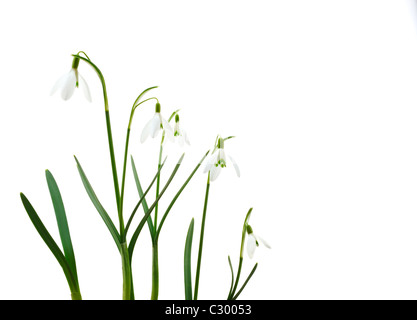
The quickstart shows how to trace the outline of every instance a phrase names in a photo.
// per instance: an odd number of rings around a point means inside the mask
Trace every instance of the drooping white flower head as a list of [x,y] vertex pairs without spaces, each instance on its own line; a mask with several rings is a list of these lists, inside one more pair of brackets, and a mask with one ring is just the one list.
[[62,99],[67,100],[71,98],[74,92],[76,87],[81,88],[83,92],[86,99],[90,102],[92,101],[89,88],[86,82],[79,72],[78,70],[79,58],[74,58],[71,70],[66,74],[61,77],[55,84],[52,89],[50,94],[53,95],[57,90],[61,90],[61,95]]
[[154,139],[162,129],[164,133],[164,137],[168,138],[172,143],[174,140],[174,134],[172,129],[168,122],[162,116],[160,112],[160,106],[159,101],[157,104],[156,102],[155,113],[154,115],[145,126],[142,132],[140,140],[143,144],[150,135]]
[[270,248],[271,248],[269,244],[263,239],[259,236],[254,234],[252,229],[250,225],[247,225],[246,232],[247,230],[247,252],[250,258],[252,259],[254,255],[255,251],[255,250],[259,245],[259,243],[262,243],[265,247]]
[[[215,149],[209,158],[207,159],[204,170],[204,173],[210,172],[210,181],[214,181],[219,175],[221,171],[221,169],[226,167],[226,154],[224,150],[224,138],[218,137]],[[240,177],[240,171],[238,166],[234,159],[229,155],[228,157],[231,161],[238,177]]]
[[190,145],[189,139],[187,134],[185,130],[180,126],[180,122],[179,115],[177,114],[175,114],[174,136],[175,141],[182,147],[185,143],[189,145]]

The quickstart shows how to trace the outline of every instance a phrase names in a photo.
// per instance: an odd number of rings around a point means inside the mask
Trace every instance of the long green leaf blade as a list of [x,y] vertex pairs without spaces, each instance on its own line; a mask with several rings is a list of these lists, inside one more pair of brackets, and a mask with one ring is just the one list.
[[[143,197],[142,206],[145,214],[147,213],[149,209],[143,190],[140,183],[136,168],[135,163],[132,156],[131,157],[132,170],[133,172],[136,184],[140,199],[142,199]],[[149,216],[147,220],[152,239],[154,238],[154,231],[155,233],[153,226],[152,218]]]
[[42,222],[40,218],[31,204],[24,194],[20,193],[21,200],[30,219],[41,237],[52,253],[55,257],[58,262],[61,266],[65,275],[70,288],[71,292],[79,292],[78,287],[76,283],[75,278],[67,261],[61,250],[56,243]]
[[76,266],[75,255],[74,253],[68,224],[64,206],[60,191],[56,182],[52,174],[49,170],[45,170],[46,178],[50,194],[52,200],[56,218],[60,236],[64,252],[65,257],[69,265],[74,276],[75,280],[78,286],[78,279]]
[[210,151],[209,149],[194,169],[182,186],[172,200],[170,204],[167,208],[161,220],[157,231],[156,238],[158,239],[163,225],[170,211],[178,198],[187,185],[194,175]]
[[155,207],[159,200],[163,195],[171,182],[173,179],[180,166],[185,154],[183,154],[178,161],[171,175],[166,183],[164,187],[161,191],[159,195],[155,200],[151,206],[147,211],[143,217],[131,238],[128,249],[129,251],[130,261],[132,261],[132,257],[134,248],[139,235],[143,227],[150,215],[152,211]]
[[194,219],[192,219],[188,229],[185,246],[184,255],[184,274],[185,296],[185,300],[192,300],[193,297],[192,292],[191,265],[191,257],[192,243],[193,237],[194,223]]
[[[140,196],[140,200],[139,201],[135,207],[126,225],[125,232],[127,234],[130,225],[137,210],[141,203],[147,202],[145,197],[150,190],[157,178],[165,163],[166,157],[165,159],[159,168],[153,179],[144,193],[143,192],[137,175],[136,168],[134,168],[134,172],[135,180],[137,180],[137,185]],[[148,208],[146,203],[146,205],[146,211]],[[145,205],[143,205],[143,206],[145,210]],[[133,157],[132,160],[133,162]],[[153,232],[153,227],[152,230]]]
[[259,263],[256,263],[249,275],[244,283],[241,288],[232,299],[232,300],[236,300],[237,298],[241,293],[253,275],[257,268],[258,264]]
[[81,177],[82,181],[87,192],[93,204],[102,218],[107,227],[111,234],[119,250],[121,250],[120,236],[118,232],[111,219],[101,204],[96,195],[83,170],[77,158],[74,156],[77,163],[77,167]]

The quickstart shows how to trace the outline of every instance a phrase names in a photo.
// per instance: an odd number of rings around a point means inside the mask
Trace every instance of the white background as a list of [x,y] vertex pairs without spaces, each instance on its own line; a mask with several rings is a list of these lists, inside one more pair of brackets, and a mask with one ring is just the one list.
[[[77,156],[103,205],[117,224],[100,82],[91,68],[81,62],[79,69],[89,84],[94,103],[87,103],[79,90],[67,102],[48,94],[55,81],[71,68],[71,54],[84,50],[103,72],[107,84],[117,163],[120,176],[127,123],[132,103],[141,91],[153,85],[160,86],[153,93],[160,101],[165,117],[180,107],[183,124],[190,136],[192,146],[181,150],[171,144],[167,146],[168,161],[162,179],[167,178],[181,152],[186,152],[183,166],[160,205],[164,207],[202,156],[213,145],[216,134],[237,136],[226,142],[226,150],[237,160],[242,173],[239,179],[229,166],[211,186],[199,295],[200,299],[225,299],[231,279],[226,257],[230,254],[236,270],[238,259],[242,223],[248,208],[254,208],[251,220],[252,228],[272,245],[272,249],[259,248],[253,260],[244,259],[243,277],[257,261],[259,266],[241,299],[416,299],[417,277],[417,93],[417,7],[414,1],[180,1],[40,1],[3,1],[0,5],[1,52],[0,91],[1,190],[0,195],[0,299],[69,299],[69,290],[62,270],[33,227],[20,201],[19,192],[25,193],[58,243],[59,237],[44,174],[46,168],[52,172],[60,187],[68,216],[77,262],[81,291],[84,299],[121,299],[122,281],[120,257],[110,235],[83,188],[73,157]],[[184,192],[166,221],[160,240],[160,299],[183,299],[183,255],[185,236],[192,216],[196,220],[193,257],[196,261],[206,176],[200,170]],[[134,156],[142,182],[145,186],[155,172],[159,139],[139,142],[140,131],[153,113],[154,103],[148,103],[136,113],[132,129],[130,154]],[[138,241],[133,262],[136,298],[150,299],[151,252],[148,230],[145,226]],[[130,167],[128,163],[125,217],[138,200]]]

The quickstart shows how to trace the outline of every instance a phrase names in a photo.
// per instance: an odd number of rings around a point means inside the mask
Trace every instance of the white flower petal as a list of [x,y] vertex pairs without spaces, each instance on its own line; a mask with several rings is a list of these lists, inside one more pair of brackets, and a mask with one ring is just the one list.
[[265,240],[258,235],[255,236],[258,241],[259,242],[263,243],[264,246],[270,249],[271,247]]
[[223,160],[226,165],[226,154],[223,148],[220,148],[219,151],[219,160],[218,158],[219,162],[221,160]]
[[213,166],[210,171],[210,181],[215,181],[219,175],[221,171],[221,167],[219,166]]
[[229,159],[231,160],[236,172],[237,176],[240,177],[240,170],[235,160],[229,155]]
[[181,147],[183,147],[185,142],[185,139],[183,135],[178,135],[180,136],[175,136],[175,138],[178,143]]
[[57,90],[61,88],[66,84],[67,80],[68,76],[69,78],[69,73],[66,73],[58,79],[51,90],[50,95],[53,95]]
[[257,246],[256,244],[256,240],[253,234],[253,233],[247,235],[247,252],[250,258],[252,259],[254,255],[255,250]]
[[161,120],[163,128],[165,131],[165,137],[169,139],[172,142],[174,142],[174,133],[171,127],[167,121],[161,116]]
[[[159,119],[154,116],[148,122],[145,126],[141,134],[141,138],[140,139],[141,143],[145,142],[149,135],[153,134],[154,129],[156,120],[157,120],[159,123]],[[156,119],[155,121],[155,117]]]
[[158,134],[161,128],[161,118],[159,113],[155,113],[154,117],[150,120],[152,121],[150,134],[152,138],[155,138]]
[[90,102],[92,102],[92,98],[91,97],[89,88],[85,80],[81,75],[82,74],[78,73],[79,81],[79,88],[80,86],[82,90],[86,99]]
[[174,129],[174,133],[177,133],[177,131],[180,136],[181,134],[180,133],[180,129],[179,122],[175,122]]
[[73,95],[76,85],[76,76],[75,71],[76,70],[72,69],[71,70],[69,73],[65,83],[63,85],[61,93],[61,97],[65,100],[68,100]]
[[140,140],[142,144],[143,143],[144,143],[148,137],[150,133],[151,127],[151,125],[152,121],[149,121],[145,126],[143,130],[142,131]]
[[214,167],[215,160],[217,159],[217,151],[216,151],[208,157],[204,165],[204,169],[203,172],[206,173],[213,167]]
[[178,143],[180,146],[181,147],[182,147],[186,144],[190,145],[190,143],[186,131],[181,129],[179,122],[180,121],[176,122],[175,121],[174,130],[174,138]]
[[184,137],[185,142],[189,145],[190,145],[190,142],[187,134],[186,131],[183,130],[182,134]]
[[207,161],[204,167],[203,173],[206,173],[210,171],[213,166],[213,164],[211,164],[211,163]]

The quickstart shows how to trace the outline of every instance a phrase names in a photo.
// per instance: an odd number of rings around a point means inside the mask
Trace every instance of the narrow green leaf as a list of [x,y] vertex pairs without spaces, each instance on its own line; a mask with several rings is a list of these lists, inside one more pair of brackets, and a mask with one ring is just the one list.
[[240,295],[243,290],[254,273],[255,272],[258,265],[258,263],[256,263],[246,280],[239,291],[237,293],[232,299],[232,300],[236,300],[239,295]]
[[247,213],[244,222],[242,230],[242,235],[240,252],[238,268],[235,283],[233,288],[230,294],[230,298],[234,296],[237,289],[243,264],[243,254],[244,246],[246,235],[246,231],[247,227],[253,208],[250,208]]
[[166,183],[164,187],[161,191],[159,195],[148,209],[139,224],[131,238],[128,249],[130,257],[130,261],[132,261],[132,257],[134,248],[139,235],[143,227],[159,200],[163,195],[171,182],[173,179],[180,166],[185,154],[183,154],[178,161],[171,175]]
[[121,250],[120,236],[118,232],[111,219],[99,201],[95,193],[84,172],[77,158],[74,156],[77,163],[77,167],[81,177],[82,181],[87,192],[93,204],[102,218],[107,227],[111,234],[119,250]]
[[62,198],[57,184],[52,174],[49,170],[46,170],[46,178],[50,194],[53,204],[58,227],[62,245],[64,251],[65,257],[69,265],[74,276],[75,280],[78,286],[78,279],[76,266],[75,255],[73,249],[68,223]]
[[242,268],[243,264],[243,257],[239,257],[239,262],[236,277],[235,281],[234,286],[230,294],[230,297],[233,297],[237,289],[237,288],[239,281]]
[[196,172],[201,165],[204,160],[207,156],[210,151],[209,149],[197,165],[185,182],[179,190],[172,200],[170,204],[167,208],[161,220],[157,230],[156,239],[158,239],[164,222],[173,206],[180,195],[185,188]]
[[191,267],[191,255],[192,243],[193,235],[194,223],[194,219],[192,219],[190,224],[189,227],[186,239],[184,254],[184,274],[185,296],[185,300],[191,300],[193,299],[192,290]]
[[[149,208],[145,197],[140,183],[135,164],[132,156],[131,155],[131,160],[132,168],[137,188],[139,194],[139,198],[142,199],[142,205],[145,215],[147,211],[148,213]],[[147,220],[152,239],[154,238],[154,233],[155,233],[151,216],[149,216]]]
[[199,283],[201,266],[202,258],[203,243],[204,239],[205,223],[206,218],[208,201],[210,185],[210,171],[207,175],[207,180],[205,196],[203,211],[201,224],[200,235],[199,247],[197,260],[196,273],[195,279],[194,294],[194,300],[197,300],[198,298]]
[[[161,170],[165,163],[166,159],[165,157],[165,159],[159,168],[156,174],[145,192],[146,193],[143,193],[140,185],[135,166],[134,168],[134,172],[135,180],[137,180],[137,183],[139,194],[142,194],[139,201],[135,207],[129,219],[125,229],[125,233],[127,234],[127,232],[135,214],[140,204],[146,202],[146,198],[145,198],[147,194],[156,180]],[[146,209],[148,209],[147,204],[146,205]],[[144,208],[145,210],[145,206],[143,206]],[[133,157],[132,160],[133,162]]]
[[231,298],[233,288],[234,284],[234,273],[231,261],[230,256],[228,256],[228,260],[231,272],[232,278],[231,282],[231,286],[229,292],[227,300],[230,300]]
[[61,250],[56,243],[42,222],[40,218],[29,201],[23,193],[20,193],[21,200],[30,219],[41,237],[52,253],[55,257],[62,268],[70,288],[71,292],[78,292],[78,287],[76,283],[75,278],[67,261]]

